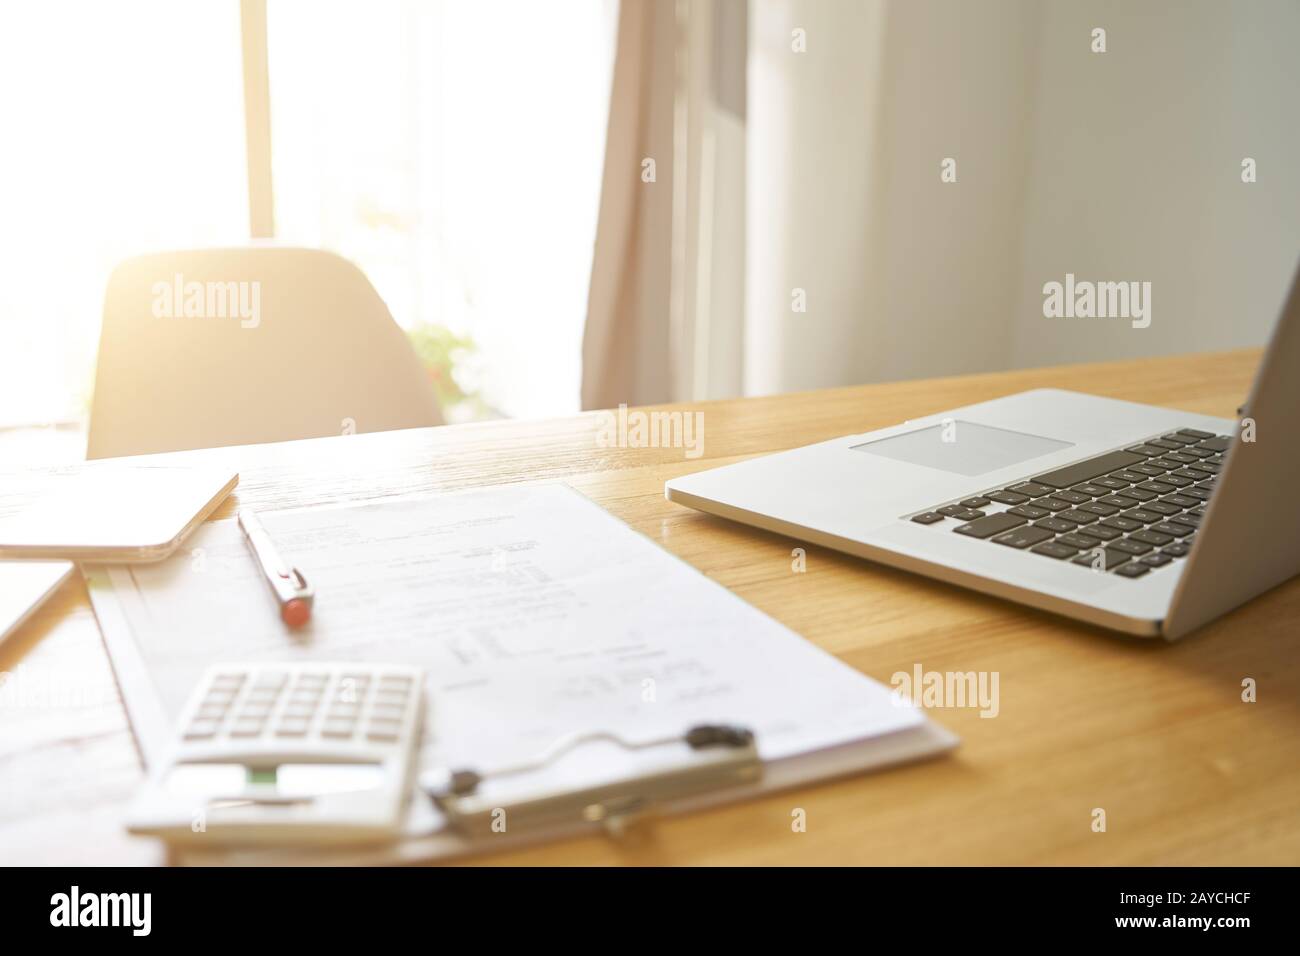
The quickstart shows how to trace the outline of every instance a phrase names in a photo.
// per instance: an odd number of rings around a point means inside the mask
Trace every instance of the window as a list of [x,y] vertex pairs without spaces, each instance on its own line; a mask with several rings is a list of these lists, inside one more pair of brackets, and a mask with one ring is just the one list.
[[[335,250],[361,266],[440,380],[448,420],[561,414],[578,410],[581,341],[599,196],[617,8],[615,0],[567,0],[562,4],[507,0],[268,1],[267,20],[275,239]],[[0,125],[7,139],[0,157],[0,426],[85,420],[107,272],[122,258],[145,251],[243,242],[249,235],[239,4],[54,0],[0,10]]]
[[527,418],[578,411],[581,343],[598,206],[613,54],[616,5],[608,0],[539,3],[526,0],[447,0],[443,3],[271,0],[267,10],[276,237],[337,251],[360,265],[431,364],[454,380],[442,392],[445,413],[451,421],[497,414]]
[[83,420],[89,400],[106,277],[118,260],[141,251],[239,242],[248,235],[238,4],[234,3],[184,3],[148,0],[109,4],[90,0],[52,0],[0,7],[0,216],[0,427]]

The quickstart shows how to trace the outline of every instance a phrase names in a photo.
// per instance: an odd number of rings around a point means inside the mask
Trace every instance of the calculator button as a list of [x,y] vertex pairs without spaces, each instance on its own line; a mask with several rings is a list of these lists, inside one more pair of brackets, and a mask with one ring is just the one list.
[[283,713],[285,717],[308,719],[316,712],[317,708],[316,704],[302,703],[298,703],[290,701],[284,709]]
[[365,697],[367,689],[363,686],[359,686],[351,684],[340,684],[330,696],[331,702],[352,705],[360,703]]
[[259,736],[263,731],[265,727],[265,721],[261,719],[241,719],[236,720],[230,732],[231,736],[238,737],[252,737]]
[[358,705],[352,704],[345,705],[341,704],[336,704],[329,709],[326,714],[326,720],[354,720],[359,716],[360,708]]
[[377,719],[382,718],[395,720],[400,719],[406,709],[405,703],[389,702],[376,702],[372,709],[372,716]]
[[395,723],[376,723],[372,722],[368,728],[366,735],[368,739],[376,741],[394,741],[398,739],[400,725]]
[[220,726],[220,720],[206,720],[200,719],[192,722],[187,729],[183,737],[188,740],[209,739],[215,735]]
[[272,702],[258,701],[251,701],[246,703],[240,710],[239,714],[241,718],[254,718],[263,719],[268,717],[273,707]]
[[347,738],[352,736],[355,731],[356,725],[355,720],[327,720],[324,724],[321,731],[322,736],[333,738]]
[[310,726],[310,721],[299,719],[284,719],[276,726],[275,735],[283,737],[298,736],[305,736]]

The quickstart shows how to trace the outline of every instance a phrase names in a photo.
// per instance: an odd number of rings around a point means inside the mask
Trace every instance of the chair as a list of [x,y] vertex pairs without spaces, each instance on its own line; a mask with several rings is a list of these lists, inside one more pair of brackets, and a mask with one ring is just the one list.
[[128,259],[112,272],[106,294],[87,449],[90,459],[436,425],[443,423],[429,377],[382,300],[358,268],[340,256],[322,250],[269,246],[165,252]]

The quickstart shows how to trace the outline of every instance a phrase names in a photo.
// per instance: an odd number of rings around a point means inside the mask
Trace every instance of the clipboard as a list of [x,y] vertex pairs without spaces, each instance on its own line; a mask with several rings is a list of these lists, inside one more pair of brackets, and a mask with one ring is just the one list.
[[[761,780],[763,771],[753,732],[746,728],[729,725],[700,724],[679,735],[636,742],[607,731],[570,735],[561,739],[531,761],[490,771],[435,769],[421,774],[420,787],[457,831],[474,840],[511,829],[539,832],[597,823],[611,836],[620,837],[632,824],[681,801]],[[638,773],[609,772],[596,781],[569,790],[545,774],[580,748],[609,744],[623,755],[664,757]]]

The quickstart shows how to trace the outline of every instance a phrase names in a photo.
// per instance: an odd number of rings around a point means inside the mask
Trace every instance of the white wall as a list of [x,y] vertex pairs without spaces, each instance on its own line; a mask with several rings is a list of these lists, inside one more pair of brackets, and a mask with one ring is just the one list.
[[[1045,6],[1039,35],[1036,92],[1026,192],[1021,286],[1009,362],[1017,366],[1230,348],[1261,343],[1274,322],[1300,247],[1300,2],[1284,0],[1077,3],[1056,1]],[[1042,318],[1042,283],[1062,279],[1068,270],[1080,278],[1137,279],[1152,281],[1152,324],[1144,330],[1116,321]],[[1092,54],[1087,41],[1094,25],[1107,29],[1107,53]],[[1243,156],[1258,161],[1258,182],[1246,185],[1240,180]]]
[[[1300,249],[1300,54],[1300,3],[1290,0],[1244,2],[1057,0],[763,0],[750,4],[746,392],[755,393],[1025,366],[1244,346],[1264,341]],[[1138,330],[1121,321],[1043,318],[1042,285],[1067,273],[1098,280],[1152,281],[1152,327]],[[938,164],[949,155],[957,160],[958,182],[941,183]],[[1258,160],[1259,182],[1240,183],[1241,157]],[[808,313],[790,312],[790,289],[807,288]],[[1107,29],[1108,53],[1090,53],[1092,27]],[[807,32],[807,52],[790,51],[790,30]]]

